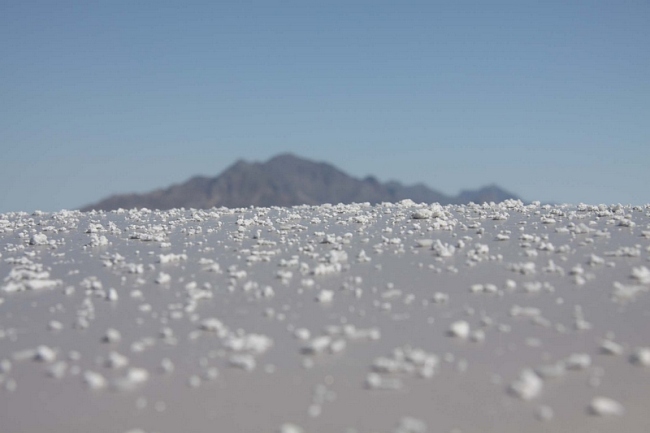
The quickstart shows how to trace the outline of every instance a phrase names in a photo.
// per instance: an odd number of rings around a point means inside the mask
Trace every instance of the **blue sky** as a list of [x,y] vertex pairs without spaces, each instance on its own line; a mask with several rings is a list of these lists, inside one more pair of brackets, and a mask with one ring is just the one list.
[[215,175],[240,158],[262,161],[280,152],[292,152],[311,159],[326,161],[359,178],[368,175],[410,183],[423,182],[448,194],[494,182],[532,201],[640,204],[650,202],[650,2],[602,1],[577,2],[479,1],[246,1],[236,2],[104,1],[4,1],[0,8],[0,211],[73,209],[117,192],[141,192],[181,182],[196,174]]

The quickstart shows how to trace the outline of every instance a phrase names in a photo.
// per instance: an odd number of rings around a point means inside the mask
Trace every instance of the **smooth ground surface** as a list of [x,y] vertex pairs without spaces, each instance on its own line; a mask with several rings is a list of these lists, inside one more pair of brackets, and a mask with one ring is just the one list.
[[543,206],[511,201],[496,205],[441,206],[403,202],[399,204],[196,210],[0,214],[0,431],[5,432],[303,432],[573,432],[650,432],[650,334],[649,267],[650,206]]

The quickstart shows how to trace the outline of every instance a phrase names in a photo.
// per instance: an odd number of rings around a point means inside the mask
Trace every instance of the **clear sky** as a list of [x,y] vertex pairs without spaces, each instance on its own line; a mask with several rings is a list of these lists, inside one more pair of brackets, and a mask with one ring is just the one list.
[[198,174],[214,176],[240,158],[261,161],[283,151],[330,163],[359,178],[371,174],[382,180],[394,179],[407,183],[423,182],[447,194],[495,182],[531,201],[644,204],[650,202],[650,1],[607,1],[331,1],[44,1],[4,0],[0,2],[0,211],[73,209],[118,192],[142,192],[180,182]]

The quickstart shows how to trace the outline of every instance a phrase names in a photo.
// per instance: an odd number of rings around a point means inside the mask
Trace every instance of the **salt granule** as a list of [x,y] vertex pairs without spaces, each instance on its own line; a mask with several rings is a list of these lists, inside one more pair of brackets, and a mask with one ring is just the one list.
[[533,370],[525,369],[520,374],[518,378],[510,385],[509,389],[510,393],[523,400],[531,400],[540,395],[543,387],[543,381]]
[[591,402],[588,408],[589,412],[594,415],[599,416],[619,416],[623,415],[625,411],[623,405],[616,401],[612,399],[604,397],[595,397]]
[[650,367],[650,347],[641,347],[636,349],[631,357],[631,361],[633,364],[645,367]]
[[451,324],[449,328],[448,333],[450,336],[462,339],[467,339],[470,334],[470,326],[468,322],[460,320],[462,321],[457,321]]

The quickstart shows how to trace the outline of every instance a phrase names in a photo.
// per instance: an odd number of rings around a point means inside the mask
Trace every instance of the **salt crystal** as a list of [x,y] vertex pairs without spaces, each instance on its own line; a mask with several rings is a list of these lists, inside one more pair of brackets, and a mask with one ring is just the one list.
[[256,365],[255,359],[252,355],[248,354],[234,354],[229,359],[229,364],[234,367],[242,369],[246,371],[251,371],[255,369]]
[[587,354],[582,354],[574,354],[570,356],[564,361],[567,369],[574,370],[582,370],[588,368],[591,364],[591,357]]
[[172,361],[168,358],[163,358],[160,363],[160,370],[164,373],[171,373],[173,372],[175,367]]
[[365,386],[370,389],[387,390],[397,390],[402,388],[402,381],[398,378],[382,378],[379,374],[375,373],[369,373],[366,378],[365,382]]
[[47,245],[48,243],[48,239],[46,235],[42,233],[38,233],[31,236],[29,242],[30,245],[38,246],[41,245]]
[[205,331],[216,332],[218,332],[225,331],[225,327],[221,321],[215,318],[207,318],[209,319],[204,319],[201,323],[201,329]]
[[304,328],[299,328],[294,331],[294,336],[298,339],[304,341],[308,340],[310,337],[310,332],[308,329]]
[[449,295],[445,293],[440,292],[436,292],[433,296],[433,301],[438,304],[448,303],[449,299]]
[[346,345],[346,341],[342,339],[339,339],[334,341],[330,344],[329,349],[332,353],[339,353],[343,351],[345,349]]
[[303,346],[302,352],[308,354],[316,354],[321,353],[327,349],[331,343],[332,340],[330,336],[321,336],[317,337],[311,341],[304,347]]
[[398,425],[393,431],[393,433],[427,433],[427,424],[423,421],[419,419],[411,417],[403,417],[400,421]]
[[115,329],[111,328],[107,329],[103,337],[102,336],[102,341],[106,343],[117,343],[121,341],[121,336],[120,332]]
[[284,423],[277,429],[277,433],[304,433],[303,429],[297,425],[292,423]]
[[64,377],[68,367],[67,363],[64,361],[58,361],[50,366],[47,371],[48,376],[49,376],[56,379],[60,379]]
[[523,400],[530,400],[536,397],[541,393],[543,386],[543,381],[533,370],[525,369],[520,374],[517,380],[512,383],[509,388],[510,393]]
[[612,399],[604,397],[595,397],[591,402],[588,408],[589,412],[594,415],[599,416],[619,416],[623,415],[625,411],[623,405],[616,401]]
[[632,278],[637,280],[639,283],[644,284],[650,284],[650,269],[644,266],[639,266],[641,267],[634,267],[632,270]]
[[650,347],[642,347],[635,349],[634,353],[631,357],[631,362],[636,365],[646,367],[650,367]]
[[432,217],[433,216],[433,212],[431,210],[427,209],[421,209],[412,213],[412,219],[428,219]]
[[145,382],[149,379],[149,372],[142,368],[137,368],[133,367],[128,370],[126,375],[117,379],[113,381],[113,385],[117,390],[124,391],[129,391],[135,388]]
[[483,342],[485,339],[485,332],[482,330],[477,330],[471,333],[471,340],[475,342]]
[[106,300],[111,301],[113,302],[118,300],[118,295],[117,291],[113,288],[109,288],[109,289],[106,296]]
[[105,367],[113,369],[119,369],[124,367],[128,365],[129,361],[127,357],[118,353],[119,352],[111,351],[108,355],[104,363]]
[[37,346],[34,356],[34,360],[41,362],[50,363],[56,359],[56,352],[52,349],[45,345]]
[[171,277],[169,274],[162,272],[161,271],[155,280],[155,282],[158,284],[165,284],[170,282],[171,281]]
[[317,301],[321,303],[328,303],[332,302],[334,294],[334,292],[330,290],[325,290],[325,289],[320,291],[320,292],[316,298]]
[[601,353],[611,355],[621,355],[623,352],[623,348],[621,345],[610,340],[603,340],[600,346],[600,349]]
[[52,331],[59,331],[63,329],[63,327],[62,323],[58,321],[53,320],[51,321],[50,321],[48,325],[48,329]]
[[543,366],[536,368],[535,371],[540,377],[545,378],[558,378],[564,376],[566,373],[566,367],[564,362],[556,362],[558,363]]
[[450,336],[462,339],[468,339],[470,332],[470,326],[468,322],[464,321],[456,321],[450,325],[448,332]]
[[83,376],[83,380],[88,387],[93,390],[98,390],[106,387],[107,383],[106,379],[100,374],[92,371],[86,371]]

